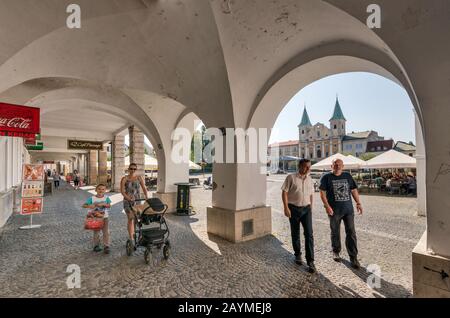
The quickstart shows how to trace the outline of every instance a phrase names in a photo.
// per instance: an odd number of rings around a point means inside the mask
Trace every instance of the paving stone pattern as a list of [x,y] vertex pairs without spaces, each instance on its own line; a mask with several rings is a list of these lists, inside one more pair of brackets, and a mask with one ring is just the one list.
[[[171,233],[172,253],[168,261],[162,261],[162,251],[156,250],[154,254],[158,265],[145,265],[142,248],[129,258],[124,250],[127,237],[126,221],[121,202],[114,205],[110,214],[111,251],[109,255],[92,252],[92,233],[83,229],[85,211],[80,206],[91,194],[83,190],[76,190],[64,183],[54,195],[45,198],[45,213],[34,217],[34,222],[42,225],[40,229],[20,230],[20,226],[28,224],[30,218],[15,214],[0,231],[0,297],[410,297],[412,290],[411,263],[411,251],[425,230],[425,218],[415,216],[416,199],[362,196],[365,214],[355,218],[362,269],[358,270],[351,269],[348,262],[336,263],[331,259],[328,221],[316,193],[313,211],[314,233],[317,274],[312,275],[307,272],[307,268],[296,265],[293,261],[288,219],[283,216],[280,187],[284,176],[270,176],[268,180],[268,202],[272,207],[273,235],[240,244],[233,244],[206,233],[206,207],[211,203],[211,191],[200,188],[192,189],[192,198],[197,214],[190,217],[168,215],[167,219]],[[69,274],[66,270],[69,264],[77,264],[81,270],[81,288],[69,289],[65,283]],[[371,289],[366,282],[371,274],[366,269],[369,264],[377,264],[381,269],[380,288]],[[348,259],[344,249],[343,257]]]

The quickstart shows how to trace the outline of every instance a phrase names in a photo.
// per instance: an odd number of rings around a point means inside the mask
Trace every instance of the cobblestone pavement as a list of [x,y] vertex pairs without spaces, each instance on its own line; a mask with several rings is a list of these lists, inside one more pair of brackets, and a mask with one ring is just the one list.
[[[193,189],[192,198],[197,214],[190,217],[168,215],[167,219],[171,232],[172,254],[168,261],[162,261],[161,253],[156,254],[161,261],[155,266],[145,265],[142,248],[129,258],[125,254],[126,221],[121,202],[115,203],[110,214],[111,254],[93,253],[91,243],[91,233],[83,229],[84,211],[79,207],[90,194],[82,190],[75,191],[71,187],[63,185],[54,195],[45,198],[45,213],[34,217],[34,222],[42,225],[40,229],[24,230],[17,229],[30,221],[26,216],[14,215],[0,232],[0,297],[410,297],[412,288],[411,265],[411,251],[425,229],[425,219],[415,216],[414,206],[417,201],[413,198],[392,198],[369,196],[362,196],[366,214],[356,217],[356,224],[362,268],[357,271],[350,268],[348,262],[336,263],[330,257],[329,227],[317,194],[313,210],[317,274],[312,275],[293,262],[288,220],[283,216],[280,195],[282,176],[270,176],[268,180],[268,203],[272,205],[273,235],[240,244],[232,244],[206,233],[206,207],[211,201],[211,191],[200,188]],[[81,269],[81,289],[68,289],[66,283],[68,275],[66,271],[68,264],[78,264]],[[370,264],[377,264],[381,269],[381,287],[373,290],[367,286],[366,281],[370,274],[365,269]],[[115,193],[113,202],[119,201],[120,195]]]

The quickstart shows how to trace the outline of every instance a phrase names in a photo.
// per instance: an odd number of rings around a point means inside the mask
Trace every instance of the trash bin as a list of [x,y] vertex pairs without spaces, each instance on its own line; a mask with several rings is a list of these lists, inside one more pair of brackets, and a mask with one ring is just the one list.
[[194,185],[195,184],[189,183],[176,183],[177,189],[177,204],[176,213],[179,215],[191,215],[192,211],[190,205],[190,187]]

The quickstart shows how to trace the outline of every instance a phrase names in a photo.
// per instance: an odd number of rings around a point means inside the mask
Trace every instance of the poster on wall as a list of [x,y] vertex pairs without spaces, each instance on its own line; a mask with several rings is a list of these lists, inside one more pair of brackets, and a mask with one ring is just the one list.
[[26,215],[42,213],[43,207],[43,198],[22,198],[21,205],[21,213],[22,215]]
[[44,182],[40,181],[23,181],[22,186],[22,197],[25,198],[30,198],[43,197],[44,195]]
[[26,181],[35,181],[39,180],[43,181],[44,179],[44,166],[41,164],[24,164],[23,167],[23,180]]

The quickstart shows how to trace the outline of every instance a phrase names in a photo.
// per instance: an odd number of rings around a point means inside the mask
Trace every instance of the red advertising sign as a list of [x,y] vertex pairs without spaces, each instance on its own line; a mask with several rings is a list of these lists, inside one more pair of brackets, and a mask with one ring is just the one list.
[[24,215],[34,214],[38,213],[42,213],[43,209],[43,198],[22,198],[21,210],[21,214]]
[[0,132],[7,132],[11,137],[15,135],[9,133],[16,133],[35,134],[39,133],[40,129],[40,108],[24,106],[2,103],[0,103]]

